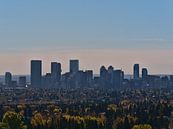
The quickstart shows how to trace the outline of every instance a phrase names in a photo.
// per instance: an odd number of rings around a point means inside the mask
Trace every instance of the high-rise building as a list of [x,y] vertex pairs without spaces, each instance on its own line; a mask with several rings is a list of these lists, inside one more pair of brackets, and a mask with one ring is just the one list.
[[170,86],[172,86],[173,88],[173,75],[170,75]]
[[35,87],[39,87],[37,88],[41,87],[42,73],[42,61],[40,60],[32,60],[31,63],[31,86]]
[[5,75],[5,85],[7,86],[11,86],[12,82],[12,74],[10,72],[6,72]]
[[24,76],[20,76],[19,79],[19,86],[24,87],[26,86],[26,77]]
[[108,72],[105,66],[101,66],[100,71],[100,86],[102,87],[106,87],[107,86],[108,76]]
[[105,66],[101,66],[100,71],[100,76],[102,79],[106,79],[107,74],[108,72]]
[[173,75],[170,75],[170,81],[173,82]]
[[79,60],[70,60],[70,73],[77,73],[79,70]]
[[61,70],[62,72],[61,68],[61,64],[56,62],[52,62],[51,65],[51,74],[52,82],[55,83],[60,81],[61,77]]
[[[52,85],[53,87],[52,83],[52,79],[51,75],[52,77],[51,73],[45,73],[47,74],[43,76],[42,79],[42,87],[46,88],[50,88]],[[55,83],[55,82],[54,81],[54,83]]]
[[114,84],[116,88],[120,88],[122,86],[123,80],[123,75],[124,77],[123,73],[125,73],[121,70],[114,70],[113,77],[114,75]]
[[147,75],[148,77],[148,72],[147,68],[143,68],[142,71],[142,78],[145,79],[146,79]]
[[86,78],[87,86],[91,86],[91,85],[93,81],[93,71],[91,70],[86,70],[85,73],[86,74]]
[[139,78],[139,64],[135,64],[134,66],[134,70],[133,77],[134,75],[134,80],[138,80]]
[[108,69],[108,73],[113,73],[114,67],[113,66],[109,66]]
[[111,89],[113,86],[114,81],[113,83],[114,80],[114,76],[113,75],[114,71],[114,67],[113,66],[109,66],[108,69],[108,84],[107,84]]

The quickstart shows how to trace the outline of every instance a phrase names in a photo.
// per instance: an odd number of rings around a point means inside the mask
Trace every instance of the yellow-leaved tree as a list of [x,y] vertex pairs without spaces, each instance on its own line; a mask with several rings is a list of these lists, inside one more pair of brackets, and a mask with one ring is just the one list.
[[13,112],[9,111],[5,113],[3,117],[2,122],[0,124],[0,128],[3,129],[27,129],[27,127],[22,120],[22,116],[15,112]]
[[139,125],[134,125],[132,129],[152,129],[151,125],[147,124],[142,124],[144,125],[141,124]]

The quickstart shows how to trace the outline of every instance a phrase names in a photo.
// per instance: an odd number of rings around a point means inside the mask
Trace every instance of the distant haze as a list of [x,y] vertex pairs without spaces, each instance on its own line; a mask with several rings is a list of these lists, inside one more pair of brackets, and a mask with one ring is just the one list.
[[30,60],[33,59],[39,59],[43,60],[43,73],[50,72],[50,62],[55,61],[59,62],[63,65],[62,66],[63,73],[69,71],[69,60],[72,59],[79,59],[80,61],[80,68],[81,70],[85,70],[89,69],[94,70],[94,74],[98,74],[101,66],[104,65],[107,67],[111,65],[116,69],[122,69],[124,70],[126,74],[132,74],[133,72],[133,64],[135,63],[139,63],[141,68],[144,67],[148,68],[150,74],[172,74],[173,68],[173,53],[172,51],[154,50],[131,50],[109,49],[101,49],[93,50],[95,49],[92,50],[68,50],[70,51],[55,50],[51,52],[47,52],[47,50],[37,51],[25,51],[15,52],[12,54],[1,54],[0,57],[1,61],[0,70],[1,75],[5,73],[5,71],[10,71],[15,74],[29,74],[30,72]]

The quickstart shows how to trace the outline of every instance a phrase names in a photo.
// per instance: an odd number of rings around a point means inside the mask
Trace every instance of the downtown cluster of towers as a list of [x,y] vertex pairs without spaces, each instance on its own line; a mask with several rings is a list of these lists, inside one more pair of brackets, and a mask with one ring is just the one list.
[[[55,62],[51,62],[51,73],[46,73],[46,75],[42,76],[42,61],[40,60],[32,60],[31,63],[31,86],[34,87],[59,87],[68,88],[87,87],[92,87],[113,88],[119,88],[123,86],[123,82],[125,81],[124,75],[124,71],[123,71],[120,69],[114,69],[114,67],[113,66],[109,66],[107,70],[105,66],[102,66],[100,69],[100,75],[95,77],[92,70],[89,70],[83,71],[79,69],[79,60],[70,60],[69,65],[69,72],[62,74],[61,63]],[[140,71],[139,64],[135,64],[134,67],[133,79],[137,81],[138,80],[140,80]],[[145,68],[143,68],[142,71],[142,78],[147,78],[148,74],[148,70]]]
[[55,62],[51,62],[51,71],[50,73],[46,73],[46,75],[42,75],[42,61],[40,60],[31,60],[31,68],[30,81],[29,85],[26,81],[27,80],[25,76],[20,76],[18,82],[12,80],[12,76],[10,72],[5,73],[5,85],[11,87],[19,86],[22,87],[28,86],[36,88],[70,88],[91,87],[112,88],[131,87],[148,86],[153,87],[157,86],[158,87],[165,86],[163,87],[172,86],[173,84],[173,76],[164,76],[164,77],[153,75],[148,75],[148,71],[147,68],[142,68],[142,75],[140,78],[140,71],[139,64],[135,64],[133,68],[133,78],[131,79],[125,79],[124,75],[124,71],[120,69],[116,69],[115,70],[113,66],[109,66],[107,69],[104,65],[100,69],[100,75],[98,76],[94,76],[93,72],[94,71],[90,70],[83,71],[79,69],[79,60],[70,60],[69,66],[69,72],[62,74],[61,63]]
[[[60,73],[62,72],[61,68],[61,64],[56,62],[51,62],[51,73],[46,73],[46,75],[42,76],[42,61],[40,60],[32,60],[31,63],[31,86],[34,87],[63,87],[67,88],[86,87],[90,87],[95,86],[111,88],[117,87],[121,87],[123,83],[124,79],[124,72],[121,70],[114,70],[113,66],[109,66],[108,71],[103,65],[100,69],[100,76],[96,77],[95,78],[92,70],[87,70],[85,71],[79,70],[79,60],[70,60],[69,66],[69,72],[62,74]],[[139,75],[139,64],[135,64],[134,67],[134,78],[135,80],[139,80],[140,76]],[[143,69],[142,70],[142,75],[143,77],[148,75],[148,72],[146,68],[145,68]]]
[[91,70],[86,70],[85,72],[80,70],[79,69],[79,60],[70,60],[70,65],[69,72],[62,74],[61,63],[55,62],[51,62],[51,73],[46,73],[46,75],[42,76],[42,61],[40,60],[32,60],[31,63],[31,86],[34,87],[55,87],[55,88],[58,87],[80,87],[86,85],[88,86],[92,84],[93,80],[93,71]]

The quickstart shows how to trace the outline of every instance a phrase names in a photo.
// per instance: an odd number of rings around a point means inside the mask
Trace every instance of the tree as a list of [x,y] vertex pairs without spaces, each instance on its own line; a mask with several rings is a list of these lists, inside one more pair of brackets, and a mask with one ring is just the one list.
[[116,120],[114,120],[112,127],[112,129],[123,129],[124,127],[123,126],[124,122],[123,118],[119,117],[117,117]]
[[45,128],[46,129],[46,125],[47,127],[46,122],[47,122],[43,117],[41,113],[35,113],[31,120],[31,124],[33,128],[40,129],[44,129]]
[[134,125],[132,129],[152,129],[151,125],[147,124],[142,125],[142,124],[138,125]]
[[14,112],[9,111],[5,113],[3,117],[2,122],[0,124],[0,128],[5,129],[27,129],[27,127],[22,120],[22,117],[18,114],[15,112]]

